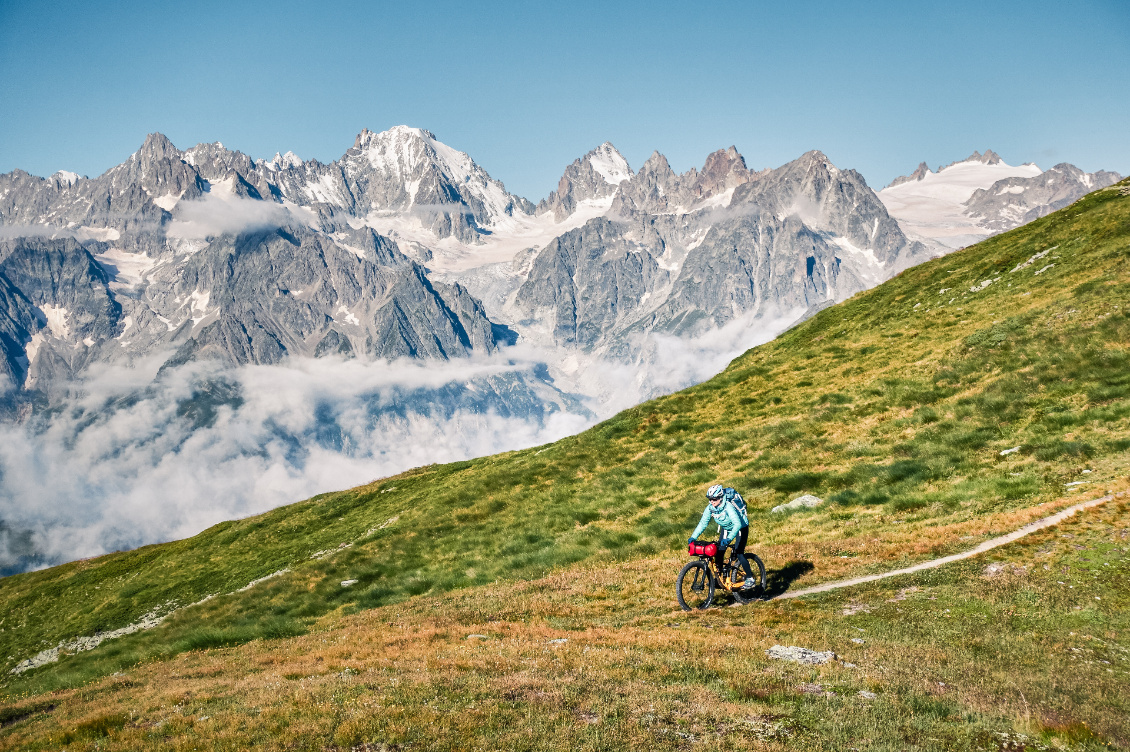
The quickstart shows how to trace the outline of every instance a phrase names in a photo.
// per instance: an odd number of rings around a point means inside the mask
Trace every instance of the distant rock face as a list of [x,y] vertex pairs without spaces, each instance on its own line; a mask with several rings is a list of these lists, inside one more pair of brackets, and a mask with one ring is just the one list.
[[[169,366],[197,359],[269,365],[291,355],[444,358],[490,351],[516,337],[500,319],[533,341],[631,357],[634,339],[651,331],[691,337],[743,317],[805,311],[867,288],[926,253],[907,241],[857,172],[838,170],[816,151],[776,170],[751,171],[734,147],[711,153],[702,168],[677,175],[657,152],[636,173],[609,142],[567,166],[555,192],[537,206],[509,193],[470,158],[420,129],[400,126],[378,134],[364,129],[341,159],[327,165],[288,154],[258,161],[215,142],[180,151],[162,134],[151,134],[132,157],[93,180],[60,173],[44,180],[17,171],[0,177],[0,224],[27,230],[24,237],[6,242],[0,264],[2,370],[14,385],[44,390],[98,362],[126,362],[156,352],[171,352]],[[453,242],[468,259],[467,291],[456,272],[440,278],[421,267]],[[503,247],[518,266],[506,273],[481,275],[473,260],[478,248]],[[535,247],[519,255],[524,240]]]
[[970,156],[962,160],[959,160],[939,168],[940,171],[959,163],[977,163],[987,165],[995,165],[1003,163],[1001,157],[990,149],[987,149],[983,154],[975,150]]
[[551,211],[556,222],[561,222],[576,211],[581,202],[602,199],[613,196],[621,183],[632,178],[632,172],[627,162],[611,143],[606,142],[566,167],[556,190],[538,204],[534,213],[541,214]]
[[[634,360],[650,333],[692,338],[738,321],[791,320],[859,292],[944,249],[931,241],[929,213],[944,204],[960,226],[946,242],[952,247],[971,232],[986,234],[1031,220],[1119,177],[1112,173],[1085,173],[1065,164],[1041,174],[1036,166],[1009,167],[991,150],[932,173],[924,165],[877,196],[857,172],[839,169],[817,150],[776,169],[751,170],[734,147],[710,153],[702,167],[678,175],[658,152],[636,172],[609,142],[567,165],[555,191],[537,205],[508,192],[466,154],[441,143],[427,130],[399,126],[379,134],[364,129],[341,158],[327,165],[288,153],[259,161],[216,142],[180,150],[161,134],[151,134],[129,159],[92,180],[63,172],[42,179],[17,170],[0,179],[0,340],[0,373],[6,385],[45,393],[97,363],[124,363],[165,352],[170,366],[204,358],[235,364],[272,364],[292,355],[379,358],[448,358],[490,352],[520,336],[528,341]],[[950,205],[931,192],[956,182],[968,189],[964,204]],[[907,237],[896,218],[901,212],[925,240]]]
[[616,215],[657,214],[668,213],[685,214],[712,197],[718,197],[717,205],[725,204],[728,197],[727,192],[756,178],[758,174],[748,170],[742,157],[732,145],[729,149],[717,151],[708,156],[702,172],[693,169],[682,175],[675,174],[663,154],[655,152],[630,181],[622,184],[612,205],[612,213]]
[[1028,178],[1008,178],[998,181],[987,189],[977,189],[963,204],[966,215],[978,221],[981,226],[995,233],[1006,231],[1052,213],[1074,202],[1091,191],[1106,187],[1122,179],[1118,173],[1103,171],[1087,173],[1069,163],[1060,163],[1039,175]]
[[59,174],[43,180],[18,171],[0,176],[0,220],[10,239],[0,240],[0,370],[10,387],[46,394],[96,363],[128,362],[155,353],[170,352],[167,367],[198,359],[214,359],[231,364],[271,364],[289,355],[448,358],[491,352],[514,335],[488,319],[482,305],[460,285],[435,282],[391,240],[362,225],[343,221],[357,212],[428,209],[421,215],[440,233],[472,235],[508,212],[533,210],[527,201],[512,197],[467,157],[437,142],[425,130],[395,129],[385,134],[362,133],[341,162],[328,166],[289,155],[265,163],[210,143],[181,152],[161,134],[151,134],[130,159],[93,180]]
[[692,337],[744,317],[798,315],[829,302],[843,299],[930,255],[927,247],[908,241],[858,172],[838,170],[821,152],[811,152],[777,170],[748,171],[743,158],[732,148],[710,154],[703,169],[676,175],[663,156],[655,153],[631,179],[620,182],[609,214],[559,236],[520,264],[517,287],[499,314],[529,336],[552,337],[555,344],[633,357],[639,336],[652,332]]
[[896,177],[886,188],[890,188],[908,182],[921,181],[930,170],[925,162],[921,162],[917,168],[909,175]]

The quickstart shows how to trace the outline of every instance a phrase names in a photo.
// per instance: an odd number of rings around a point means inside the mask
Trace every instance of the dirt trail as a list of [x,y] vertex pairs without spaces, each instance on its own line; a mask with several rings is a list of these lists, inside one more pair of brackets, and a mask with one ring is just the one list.
[[1072,505],[1051,516],[1030,523],[1008,534],[988,540],[968,551],[924,562],[905,568],[883,573],[827,583],[795,591],[788,591],[772,599],[790,599],[833,590],[915,572],[939,567],[949,563],[973,557],[990,550],[1015,541],[1031,533],[1054,525],[1082,510],[1102,504],[1115,498],[1123,496],[1125,492],[1120,492]]

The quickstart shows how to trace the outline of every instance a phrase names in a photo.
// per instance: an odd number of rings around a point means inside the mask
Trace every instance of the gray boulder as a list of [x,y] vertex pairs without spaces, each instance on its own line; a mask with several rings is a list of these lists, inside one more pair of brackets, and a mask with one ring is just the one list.
[[787,503],[774,507],[771,511],[774,513],[780,513],[799,509],[816,507],[823,503],[823,500],[817,497],[806,494]]
[[809,665],[817,665],[824,664],[836,659],[836,654],[832,651],[821,652],[794,646],[788,646],[774,645],[765,652],[770,659],[789,661]]

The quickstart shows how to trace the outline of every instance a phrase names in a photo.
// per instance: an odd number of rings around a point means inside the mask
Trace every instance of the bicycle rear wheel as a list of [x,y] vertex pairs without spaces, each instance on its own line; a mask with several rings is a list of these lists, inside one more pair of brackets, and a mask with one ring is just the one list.
[[678,601],[683,610],[688,611],[708,608],[714,598],[715,585],[707,564],[701,560],[688,562],[678,574],[676,585],[676,592]]

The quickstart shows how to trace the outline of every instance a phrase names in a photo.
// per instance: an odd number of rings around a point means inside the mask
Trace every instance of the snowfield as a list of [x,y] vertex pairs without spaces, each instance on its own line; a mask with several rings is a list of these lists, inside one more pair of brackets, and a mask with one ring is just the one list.
[[934,240],[950,248],[960,248],[979,241],[993,233],[965,214],[964,203],[979,189],[987,189],[1000,180],[1013,177],[1030,178],[1042,174],[1042,170],[1034,164],[1012,166],[1002,162],[987,164],[975,161],[967,161],[954,164],[935,172],[927,171],[922,179],[883,189],[877,194],[888,210],[908,235]]

